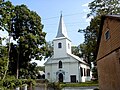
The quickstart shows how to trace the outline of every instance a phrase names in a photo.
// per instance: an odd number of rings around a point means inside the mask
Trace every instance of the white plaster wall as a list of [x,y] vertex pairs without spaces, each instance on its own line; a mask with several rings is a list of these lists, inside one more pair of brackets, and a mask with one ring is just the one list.
[[[80,75],[81,79],[81,83],[82,82],[90,81],[91,80],[91,76],[84,76],[84,69],[83,71],[83,76],[81,77]],[[88,69],[90,69],[90,67],[88,67],[88,66],[84,64],[80,64],[80,67]]]
[[51,78],[49,78],[48,77],[47,73],[50,73],[50,77],[51,77],[51,72],[52,68],[51,70],[51,65],[46,65],[45,68],[45,79],[49,80],[50,82],[51,80]]
[[[58,58],[54,59],[56,58],[54,58],[50,60],[49,61],[47,64],[46,66],[45,64],[45,73],[46,77],[45,75],[46,79],[47,79],[51,82],[58,82],[58,76],[56,76],[56,71],[57,73],[60,69],[61,70],[65,71],[65,75],[63,81],[64,82],[70,82],[71,80],[70,79],[70,75],[76,75],[76,80],[78,80],[78,82],[83,82],[92,80],[91,79],[91,77],[85,76],[84,75],[84,69],[83,71],[83,75],[81,78],[80,67],[84,68],[88,68],[89,70],[89,67],[81,63],[81,64],[76,60],[74,58],[66,56],[68,57],[66,58],[62,58],[64,59]],[[62,61],[63,67],[62,68],[58,68],[58,65],[59,61]],[[50,72],[50,79],[47,78],[47,73]]]
[[[53,60],[56,61],[52,64],[47,64],[45,67],[45,78],[49,80],[51,82],[57,82],[58,81],[58,77],[56,76],[56,72],[60,70],[66,71],[65,72],[65,74],[63,82],[70,82],[71,80],[70,79],[70,75],[76,75],[76,79],[79,80],[79,74],[78,69],[79,65],[78,67],[78,61],[70,59],[71,58],[69,58],[61,60],[63,63],[63,67],[62,68],[58,68],[58,63],[60,60]],[[47,78],[47,73],[50,72],[50,79]]]
[[58,71],[58,64],[52,64],[52,77],[51,75],[52,82],[57,82],[56,72]]
[[[70,41],[66,39],[66,49],[67,53],[71,54],[71,41]],[[69,48],[68,46],[69,43]]]
[[[59,39],[53,40],[54,48],[54,58],[56,58],[67,57],[67,53],[71,53],[71,43],[67,38],[65,39],[64,37],[63,39]],[[62,48],[58,48],[58,43],[62,43]],[[68,42],[70,46],[70,49],[68,49]]]
[[70,63],[69,68],[70,68],[70,72],[69,79],[70,81],[70,75],[76,75],[76,80],[80,80],[79,79],[78,75],[79,77],[78,69],[78,63],[74,62],[76,63]]

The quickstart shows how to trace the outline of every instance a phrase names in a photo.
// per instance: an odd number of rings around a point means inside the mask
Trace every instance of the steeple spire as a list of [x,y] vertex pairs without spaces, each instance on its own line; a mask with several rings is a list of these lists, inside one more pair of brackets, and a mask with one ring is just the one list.
[[63,37],[68,37],[67,34],[66,27],[64,23],[62,13],[61,14],[59,23],[58,32],[56,38]]

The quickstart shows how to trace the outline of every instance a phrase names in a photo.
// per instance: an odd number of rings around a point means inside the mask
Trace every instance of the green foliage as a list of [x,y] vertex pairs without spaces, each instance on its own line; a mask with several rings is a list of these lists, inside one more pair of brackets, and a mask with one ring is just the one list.
[[3,90],[9,90],[17,88],[15,87],[20,87],[26,84],[29,86],[32,85],[33,87],[36,83],[35,80],[31,79],[17,79],[13,76],[7,76],[7,78],[3,79],[5,80],[0,81],[0,90],[2,89]]
[[46,86],[49,88],[50,87],[54,89],[55,90],[61,90],[60,83],[58,83],[52,82],[54,83],[50,83]]
[[4,88],[4,90],[13,89],[16,87],[21,86],[22,85],[22,81],[18,79],[14,79],[16,78],[13,76],[8,76],[7,78],[1,81],[0,82],[0,88]]
[[25,79],[27,80],[23,79],[22,82],[23,84],[27,84],[29,87],[30,85],[35,86],[36,84],[35,80],[31,79]]
[[[92,16],[93,17],[90,22],[90,25],[86,27],[87,28],[83,30],[79,30],[80,34],[81,32],[84,33],[84,37],[85,39],[84,43],[80,45],[82,50],[82,52],[85,56],[88,62],[94,62],[95,67],[96,66],[96,62],[95,59],[96,61],[97,51],[96,53],[97,47],[97,38],[99,34],[99,30],[101,21],[101,16],[103,15],[107,15],[107,14],[111,15],[116,14],[120,14],[120,2],[117,0],[95,0],[90,3],[89,4],[89,9],[91,10],[89,14],[86,16],[88,17]],[[94,73],[96,73],[93,75],[97,75],[97,68]]]
[[[43,56],[44,54],[45,56],[45,51],[47,52],[45,43],[46,45],[45,37],[46,33],[42,31],[43,27],[43,26],[41,23],[41,19],[39,15],[36,12],[32,11],[29,10],[26,5],[19,5],[15,6],[9,1],[0,1],[0,21],[0,29],[5,30],[9,33],[9,37],[12,37],[13,39],[17,44],[14,43],[8,44],[10,49],[9,56],[9,58],[7,62],[9,67],[9,73],[10,75],[14,75],[18,74],[17,70],[19,70],[20,78],[22,77],[29,78],[36,78],[35,76],[37,72],[36,68],[36,64],[32,64],[29,62],[33,59],[41,60]],[[1,39],[0,42],[1,44]]]
[[48,83],[48,85],[46,86],[53,88],[55,90],[60,90],[65,87],[81,87],[94,86],[98,86],[98,81],[88,81],[90,82],[86,82],[74,83],[58,83],[60,82],[56,83]]
[[35,75],[39,74],[39,69],[37,68],[37,64],[35,63],[29,63],[29,65],[25,68],[20,68],[19,74],[19,78],[24,79],[36,79],[38,77]]
[[72,48],[71,52],[72,50],[72,54],[76,55],[80,57],[82,57],[80,47],[79,49],[79,45],[78,47],[76,46],[72,46],[71,50]]
[[1,46],[0,44],[0,80],[2,80],[4,76],[5,71],[8,69],[7,65],[8,59],[7,54],[8,56],[7,49],[5,46]]
[[46,42],[46,51],[45,55],[46,57],[45,58],[51,57],[53,54],[53,44],[50,40],[49,42]]
[[44,71],[45,73],[45,66],[37,66],[36,68],[40,71]]

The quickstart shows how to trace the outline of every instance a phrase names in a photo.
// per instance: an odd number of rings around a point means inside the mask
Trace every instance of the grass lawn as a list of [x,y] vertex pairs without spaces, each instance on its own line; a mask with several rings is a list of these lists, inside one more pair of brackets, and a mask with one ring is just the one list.
[[61,88],[68,87],[83,87],[87,86],[85,87],[90,86],[98,86],[98,82],[96,81],[90,81],[88,82],[75,83],[61,83],[60,86]]

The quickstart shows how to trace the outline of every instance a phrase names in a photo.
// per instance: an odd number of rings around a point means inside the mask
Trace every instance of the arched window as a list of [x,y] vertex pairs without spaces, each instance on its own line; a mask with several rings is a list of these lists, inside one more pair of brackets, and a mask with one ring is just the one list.
[[47,78],[50,79],[50,73],[48,71],[47,76]]
[[62,48],[62,43],[58,43],[58,48]]
[[62,61],[59,61],[59,68],[62,68]]

